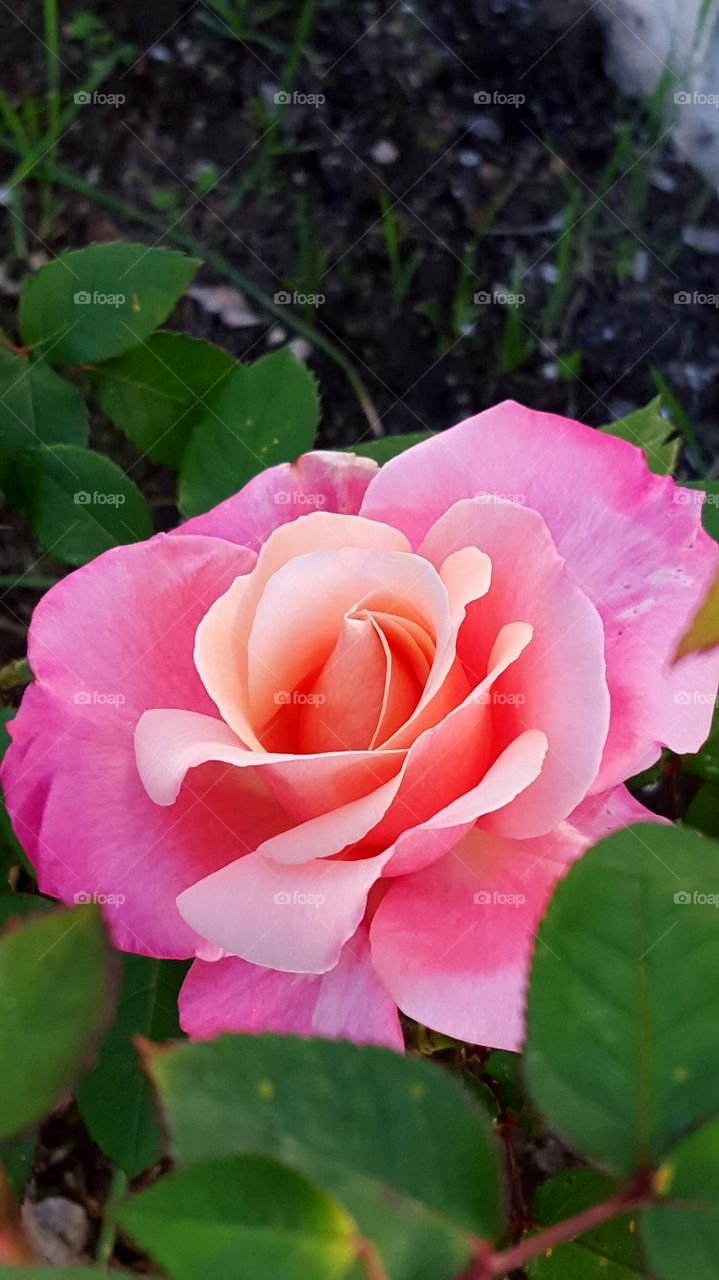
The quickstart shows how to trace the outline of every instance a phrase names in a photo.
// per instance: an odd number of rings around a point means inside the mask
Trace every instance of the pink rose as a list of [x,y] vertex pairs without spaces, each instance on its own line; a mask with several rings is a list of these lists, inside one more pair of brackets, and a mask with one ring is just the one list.
[[293,1031],[402,1045],[397,1010],[462,1040],[515,1049],[521,1043],[524,987],[534,932],[557,879],[589,844],[619,825],[651,817],[620,784],[656,760],[664,743],[680,753],[697,751],[709,729],[719,664],[716,652],[669,666],[670,655],[718,568],[719,549],[700,528],[700,506],[670,479],[653,475],[635,447],[568,420],[504,403],[412,449],[379,470],[366,459],[321,452],[272,468],[216,509],[146,543],[114,549],[65,579],[42,599],[33,618],[29,657],[36,677],[14,722],[3,778],[15,830],[36,867],[43,892],[71,901],[79,895],[108,895],[106,914],[118,946],[157,957],[196,957],[180,998],[183,1026],[198,1037],[224,1029]]

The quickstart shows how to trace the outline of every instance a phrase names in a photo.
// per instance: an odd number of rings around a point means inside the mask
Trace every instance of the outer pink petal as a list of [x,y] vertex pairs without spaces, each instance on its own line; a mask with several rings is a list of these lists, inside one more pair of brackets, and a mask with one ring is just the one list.
[[494,730],[502,747],[524,729],[541,729],[549,740],[549,751],[540,776],[515,802],[482,826],[501,834],[524,839],[551,830],[575,808],[597,777],[609,725],[610,705],[605,673],[604,630],[595,606],[568,576],[543,519],[537,512],[508,501],[486,501],[481,498],[459,501],[431,528],[420,551],[437,565],[457,549],[474,545],[487,552],[493,564],[492,581],[488,595],[474,606],[459,637],[458,651],[465,664],[485,671],[488,648],[502,623],[519,618],[533,625],[533,642],[493,690],[493,698],[506,700],[492,705]]
[[214,710],[192,663],[194,632],[207,606],[253,563],[253,554],[226,542],[200,537],[162,538],[112,550],[60,582],[39,603],[31,624],[29,657],[36,676],[11,727],[13,741],[2,772],[7,801],[19,839],[38,870],[41,890],[72,902],[75,894],[110,893],[126,900],[106,910],[118,946],[160,956],[191,955],[196,938],[176,911],[175,898],[185,887],[282,828],[279,806],[249,778],[240,790],[214,764],[196,772],[172,811],[157,807],[146,794],[135,764],[133,736],[137,718],[157,700],[203,712]]
[[316,451],[299,457],[294,463],[284,463],[264,471],[248,482],[241,491],[205,514],[192,518],[173,531],[173,535],[201,534],[220,538],[256,549],[260,547],[273,529],[312,512],[325,511],[351,515],[358,513],[367,486],[377,471],[377,464],[371,460],[352,455],[327,451]]
[[401,1051],[404,1043],[396,1006],[379,982],[371,966],[367,926],[362,924],[343,948],[337,966],[324,975],[287,974],[257,966],[235,957],[227,958],[211,964],[195,960],[180,993],[179,1002],[181,1026],[192,1038],[210,1038],[224,1031],[252,1033],[266,1031],[282,1034],[298,1034],[347,1039],[359,1044],[368,1043],[383,1045]]
[[383,466],[369,487],[361,513],[399,526],[417,547],[435,520],[455,502],[486,490],[520,502],[541,512],[572,577],[595,603],[603,619],[606,636],[607,675],[612,701],[612,718],[598,790],[626,778],[658,757],[662,743],[681,753],[697,750],[708,733],[719,672],[719,650],[670,667],[669,659],[719,567],[719,549],[703,531],[697,496],[677,487],[671,479],[649,473],[643,454],[635,447],[562,417],[535,412],[507,401],[415,447]]
[[389,855],[385,853],[360,861],[316,860],[287,866],[250,853],[186,889],[178,899],[178,909],[190,926],[210,942],[229,953],[260,965],[290,973],[324,973],[336,966],[343,946],[356,930],[364,914],[368,892],[379,877]]
[[373,919],[370,936],[373,965],[381,981],[405,1013],[440,1032],[471,1042],[516,1051],[522,1044],[526,980],[536,929],[557,880],[589,844],[628,822],[656,819],[621,788],[587,802],[551,835],[524,841],[503,839],[475,829],[445,857],[424,870],[393,880]]

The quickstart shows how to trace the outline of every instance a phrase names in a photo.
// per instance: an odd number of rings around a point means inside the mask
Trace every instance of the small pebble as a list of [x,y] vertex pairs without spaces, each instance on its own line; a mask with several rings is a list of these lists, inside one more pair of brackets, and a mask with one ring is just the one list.
[[719,254],[719,228],[698,228],[688,227],[683,229],[682,238],[685,244],[694,249],[707,254]]
[[399,155],[399,149],[395,143],[387,139],[381,139],[374,144],[370,153],[371,157],[377,164],[384,165],[388,165],[394,163],[397,159]]

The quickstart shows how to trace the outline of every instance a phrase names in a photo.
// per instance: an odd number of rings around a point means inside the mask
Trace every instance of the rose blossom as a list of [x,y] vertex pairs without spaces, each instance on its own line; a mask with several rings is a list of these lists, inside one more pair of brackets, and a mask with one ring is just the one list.
[[78,895],[113,895],[104,909],[118,947],[160,957],[196,957],[179,999],[184,1028],[199,1037],[224,1029],[293,1031],[402,1045],[398,1011],[460,1039],[514,1049],[521,1044],[524,988],[534,932],[556,881],[588,845],[617,826],[651,816],[620,784],[658,758],[662,745],[693,753],[708,734],[719,665],[715,652],[670,667],[670,656],[717,569],[719,550],[701,528],[700,506],[668,478],[651,474],[639,449],[574,422],[505,402],[408,451],[382,467],[352,455],[318,452],[259,474],[238,495],[168,535],[111,550],[61,581],[39,604],[31,626],[29,660],[36,677],[14,722],[2,780],[16,831],[37,870],[42,891],[71,902]]

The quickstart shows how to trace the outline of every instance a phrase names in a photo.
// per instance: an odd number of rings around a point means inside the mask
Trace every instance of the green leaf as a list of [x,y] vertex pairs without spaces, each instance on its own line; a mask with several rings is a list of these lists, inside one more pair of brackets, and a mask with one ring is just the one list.
[[112,547],[152,536],[152,524],[147,503],[134,482],[113,462],[102,454],[68,445],[60,445],[50,448],[29,450],[18,457],[10,500],[26,515],[41,546],[58,559],[73,565],[80,565]]
[[6,1174],[16,1200],[21,1201],[23,1197],[23,1190],[31,1175],[37,1140],[37,1130],[33,1127],[21,1135],[6,1139],[0,1142],[0,1162]]
[[[14,833],[0,787],[0,893],[5,892],[8,874],[12,867],[20,864],[33,873],[29,863]],[[15,714],[15,708],[0,708],[0,763],[10,743],[10,739],[6,726]]]
[[558,885],[538,933],[528,991],[525,1072],[531,1095],[553,1130],[579,1152],[624,1175],[659,1161],[683,1131],[719,1104],[719,1074],[716,1069],[717,973],[719,969],[719,918],[715,904],[719,878],[719,846],[692,831],[648,822],[624,829],[591,848]]
[[682,495],[686,490],[697,491],[697,501],[700,493],[704,495],[701,508],[703,528],[715,541],[719,541],[719,481],[713,480],[702,480],[700,481],[682,481],[683,488],[677,492]]
[[696,754],[685,756],[682,762],[682,771],[713,781],[719,781],[719,717],[715,709],[711,731],[701,748]]
[[711,1123],[689,1135],[676,1147],[660,1170],[656,1180],[667,1200],[666,1204],[642,1209],[640,1217],[640,1229],[643,1248],[653,1276],[660,1280],[715,1280],[719,1253],[719,1119],[715,1118]]
[[682,637],[677,648],[674,661],[693,653],[706,651],[719,645],[719,575],[717,575],[692,621]]
[[175,1280],[289,1280],[341,1280],[357,1257],[356,1229],[350,1216],[325,1193],[311,1185],[296,1173],[260,1156],[243,1156],[202,1163],[169,1175],[123,1205],[118,1214],[122,1227]]
[[0,931],[12,922],[22,920],[28,916],[43,914],[57,906],[55,902],[40,895],[8,892],[0,895]]
[[392,1280],[448,1280],[466,1267],[471,1251],[468,1235],[495,1237],[500,1216],[496,1150],[483,1112],[462,1086],[429,1062],[404,1058],[388,1050],[339,1042],[266,1035],[262,1036],[224,1036],[210,1043],[192,1043],[168,1052],[151,1053],[148,1066],[166,1113],[177,1159],[183,1164],[228,1154],[257,1153],[280,1159],[337,1197],[355,1218],[363,1235],[376,1243]]
[[712,782],[705,782],[700,788],[688,806],[682,820],[683,825],[693,828],[715,839],[719,839],[719,784]]
[[177,1009],[178,992],[187,970],[185,963],[128,955],[123,958],[123,979],[116,1017],[102,1044],[96,1065],[80,1086],[77,1096],[80,1111],[92,1137],[105,1154],[131,1178],[156,1162],[161,1156],[161,1142],[151,1085],[141,1068],[133,1038],[137,1034],[158,1042],[180,1036]]
[[235,493],[252,477],[268,467],[284,461],[291,461],[312,448],[317,430],[319,407],[316,383],[312,374],[294,359],[288,348],[283,348],[247,366],[239,365],[206,400],[208,411],[195,428],[183,456],[179,488],[179,505],[184,516],[192,516],[203,512]]
[[381,465],[415,445],[433,437],[436,433],[429,431],[419,431],[417,432],[386,436],[381,438],[354,445],[347,446],[344,451],[373,459]]
[[178,333],[155,333],[142,345],[92,370],[92,382],[101,407],[112,423],[125,433],[138,450],[154,461],[179,469],[184,450],[195,426],[208,413],[204,401],[211,392],[216,393],[227,375],[237,367],[237,362],[229,353],[209,343]]
[[162,324],[200,266],[199,261],[169,249],[117,242],[91,245],[80,250],[63,253],[33,275],[20,295],[19,324],[23,343],[38,353],[42,351],[53,364],[69,365],[102,361],[121,354],[147,337]]
[[72,1084],[86,1059],[91,1042],[99,1033],[106,1016],[110,984],[110,955],[99,913],[94,907],[82,907],[67,911],[59,910],[29,920],[10,929],[0,940],[0,1060],[3,1064],[3,1081],[0,1093],[0,1139],[15,1134],[51,1109]]
[[[549,1255],[539,1255],[524,1265],[529,1280],[595,1280],[600,1276],[605,1280],[630,1280],[643,1275],[635,1217],[628,1213],[611,1220],[584,1234],[553,1248]],[[613,1181],[597,1170],[579,1168],[560,1173],[541,1185],[536,1195],[533,1207],[534,1219],[539,1228],[554,1225],[612,1196],[618,1189]]]
[[661,414],[662,396],[657,396],[646,406],[620,419],[599,428],[602,432],[630,442],[644,451],[650,471],[660,475],[673,474],[681,445],[681,440],[668,441],[668,437],[676,433],[675,423]]
[[0,475],[4,474],[13,458],[22,450],[45,444],[67,443],[82,446],[86,444],[88,431],[87,411],[79,390],[72,383],[60,377],[43,361],[29,360],[0,349]]

